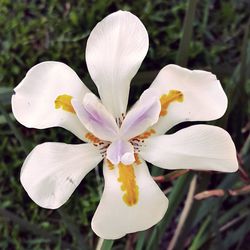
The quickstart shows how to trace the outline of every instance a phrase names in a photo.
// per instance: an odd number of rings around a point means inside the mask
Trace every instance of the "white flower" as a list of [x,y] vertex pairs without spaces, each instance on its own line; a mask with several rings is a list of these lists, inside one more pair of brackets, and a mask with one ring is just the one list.
[[78,145],[50,142],[36,146],[25,160],[21,172],[21,182],[31,199],[41,207],[55,209],[64,204],[87,173],[104,158],[103,170],[105,185],[102,197],[92,221],[92,228],[97,235],[106,239],[116,239],[130,233],[147,229],[161,220],[168,208],[168,200],[150,176],[145,160],[163,169],[180,169],[213,170],[225,172],[235,172],[238,167],[235,147],[228,133],[219,127],[207,125],[195,125],[181,130],[175,134],[165,135],[163,134],[176,124],[186,121],[206,121],[218,119],[224,114],[227,106],[227,98],[216,76],[209,72],[198,70],[191,71],[176,65],[168,65],[161,70],[148,90],[144,92],[138,102],[126,113],[130,83],[140,66],[147,52],[149,43],[146,29],[137,17],[127,11],[118,11],[108,16],[98,23],[91,33],[87,43],[86,60],[89,72],[99,91],[101,101],[89,91],[72,69],[63,63],[50,61],[41,63],[30,69],[24,79],[16,88],[12,100],[13,113],[18,121],[27,127],[41,129],[58,126],[65,128],[87,143]]

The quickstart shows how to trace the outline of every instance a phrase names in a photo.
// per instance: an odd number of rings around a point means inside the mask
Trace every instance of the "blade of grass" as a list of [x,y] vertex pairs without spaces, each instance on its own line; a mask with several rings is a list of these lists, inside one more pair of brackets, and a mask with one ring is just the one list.
[[[217,202],[218,198],[210,198],[203,202],[199,210],[199,212],[195,218],[193,223],[193,227],[195,227],[200,223],[198,222],[204,221],[206,216],[209,214],[211,207],[218,205]],[[228,174],[223,180],[218,187],[220,189],[226,189],[230,188],[237,179],[238,178],[237,175],[233,174]],[[222,202],[222,199],[221,200]]]
[[232,79],[231,84],[228,85],[225,91],[227,95],[229,102],[227,111],[223,117],[218,121],[215,124],[225,128],[227,127],[229,116],[232,110],[234,110],[236,105],[240,102],[241,106],[244,106],[244,101],[247,101],[246,92],[245,94],[244,86],[247,81],[248,69],[249,68],[247,64],[248,60],[249,60],[247,51],[248,51],[249,30],[250,22],[250,18],[248,22],[246,25],[244,33],[241,50],[241,56],[240,54],[241,61],[240,63],[236,68],[233,75]]
[[186,14],[184,19],[183,34],[181,38],[181,39],[178,52],[177,55],[176,63],[181,66],[185,67],[186,66],[188,61],[188,57],[189,47],[192,36],[193,30],[193,26],[195,15],[196,6],[198,1],[199,0],[189,0],[188,3]]
[[[6,124],[7,122],[4,116],[2,115],[0,115],[0,125]],[[9,114],[10,119],[15,120],[14,116],[12,115],[14,114]]]
[[240,154],[244,161],[245,156],[247,156],[250,150],[250,134],[249,134],[241,150]]
[[[193,231],[194,225],[195,220],[199,214],[201,210],[201,207],[203,203],[207,203],[207,207],[209,205],[208,202],[209,201],[202,201],[194,200],[193,204],[188,216],[185,221],[185,223],[182,229],[182,231],[176,244],[175,249],[183,249],[187,246],[185,245],[187,241],[188,240],[186,240]],[[210,182],[211,178],[211,176],[204,173],[198,173],[198,175],[199,181],[197,185],[196,192],[197,193],[201,191],[206,190]]]
[[241,51],[241,59],[240,76],[239,85],[241,86],[241,90],[243,90],[245,82],[246,82],[247,78],[247,71],[248,73],[247,62],[248,58],[247,57],[248,54],[247,53],[248,47],[249,33],[250,19],[249,19],[246,25],[244,33],[243,41]]
[[27,145],[21,134],[15,125],[10,116],[6,111],[4,107],[0,101],[0,111],[6,120],[6,121],[11,129],[13,133],[17,139],[20,143],[25,153],[28,154],[29,152],[28,146]]
[[114,243],[114,240],[104,240],[103,242],[100,250],[111,250]]
[[147,232],[145,231],[140,232],[138,233],[138,237],[136,246],[135,250],[142,250],[144,246],[144,243]]
[[185,203],[184,207],[181,213],[178,224],[173,237],[168,247],[167,246],[167,250],[173,250],[175,246],[180,234],[187,217],[192,206],[194,194],[196,187],[197,179],[197,175],[195,175],[192,180],[190,184],[189,189]]
[[0,87],[0,102],[4,105],[10,104],[11,96],[13,92],[13,89],[8,87]]
[[208,21],[209,13],[209,8],[211,3],[210,0],[205,0],[207,1],[204,1],[205,6],[204,9],[203,17],[201,27],[201,32],[204,34],[206,30]]
[[223,214],[219,219],[220,224],[222,225],[228,223],[226,222],[230,220],[241,211],[243,211],[244,208],[248,209],[248,207],[250,203],[250,198],[248,198],[237,204],[232,208],[228,211]]
[[242,225],[241,229],[236,232],[237,236],[238,236],[236,242],[238,243],[236,249],[237,250],[243,249],[241,248],[245,246],[242,246],[242,244],[244,241],[244,239],[247,234],[250,230],[250,217],[248,214],[248,217],[244,224]]
[[[216,236],[217,233],[213,232],[214,231],[211,232],[208,228],[208,226],[211,221],[211,217],[209,216],[207,217],[208,221],[206,220],[202,225],[197,235],[199,237],[195,237],[195,243],[194,240],[189,250],[194,250],[203,249],[203,246],[209,246]],[[225,243],[224,246],[222,244],[219,249],[232,249],[229,247],[238,242],[240,243],[240,238],[242,240],[246,234],[250,230],[249,223],[249,219],[247,219],[247,223],[242,223],[242,225],[236,230],[233,229],[226,234],[228,238],[223,240],[224,241],[220,243]],[[219,229],[220,233],[221,233],[230,229],[240,222],[241,221],[247,217],[249,218],[249,211],[246,212],[241,214],[236,218],[235,218],[230,221],[229,221],[227,225],[224,225]],[[216,245],[211,245],[211,249],[215,249],[218,245],[214,244]]]
[[218,206],[214,206],[211,210],[212,210],[211,213],[212,217],[211,224],[211,228],[210,226],[212,233],[213,231],[213,238],[214,238],[212,242],[211,243],[211,248],[215,250],[222,249],[223,249],[223,245],[221,233],[219,224],[218,219],[219,215],[219,211],[220,203]]
[[83,250],[87,250],[90,248],[88,248],[86,243],[83,238],[78,227],[73,222],[70,216],[65,212],[63,208],[60,208],[56,211],[60,214],[61,218],[61,219],[66,226],[66,227],[69,231],[73,238],[76,243],[77,249],[80,250],[85,249]]
[[199,231],[198,232],[194,238],[192,243],[190,247],[189,246],[188,250],[195,250],[199,249],[202,244],[203,244],[204,240],[204,233],[206,230],[208,226],[211,221],[211,217],[209,216],[208,216],[205,221],[204,221],[200,227]]
[[175,182],[169,197],[169,206],[167,211],[164,217],[160,223],[154,228],[150,237],[148,240],[146,249],[149,250],[157,249],[157,247],[168,226],[176,212],[176,210],[178,206],[182,200],[187,191],[185,187],[186,187],[191,179],[192,175],[191,173],[187,173],[187,174],[182,176]]
[[[203,227],[207,228],[207,222],[209,225],[212,221],[210,214],[206,219],[202,219],[198,221],[203,221],[200,227],[200,229],[198,233],[195,237],[189,249],[190,250],[198,249],[208,241],[215,237],[216,235],[212,229],[212,235],[210,230],[203,230],[202,231]],[[248,209],[247,207],[250,201],[250,199],[246,200],[244,200],[235,206],[230,210],[224,213],[218,220],[218,224],[220,227],[220,232],[224,231],[222,229],[229,220],[232,219],[238,214],[242,212],[242,209],[246,208],[246,212],[248,213]],[[220,200],[216,198],[211,198],[205,205],[210,208],[212,207],[217,209],[215,210],[219,210],[222,203],[221,198]],[[223,182],[222,182],[221,186],[222,186],[230,183],[227,181]],[[243,213],[244,216],[246,216],[246,213]],[[203,207],[202,205],[201,209],[201,211]],[[206,221],[209,219],[209,222]],[[235,181],[231,179],[233,182]],[[217,215],[217,217],[215,219],[219,217]],[[241,219],[241,214],[240,217]]]
[[[5,209],[4,208],[0,208],[0,215],[4,221],[11,221],[15,224],[19,225],[20,227],[23,231],[27,231],[42,238],[48,239],[50,242],[57,243],[61,240],[59,237],[53,235],[53,233],[43,229],[36,225],[31,223],[28,221]],[[65,242],[62,242],[62,246],[66,249],[72,249],[72,246],[69,244]]]

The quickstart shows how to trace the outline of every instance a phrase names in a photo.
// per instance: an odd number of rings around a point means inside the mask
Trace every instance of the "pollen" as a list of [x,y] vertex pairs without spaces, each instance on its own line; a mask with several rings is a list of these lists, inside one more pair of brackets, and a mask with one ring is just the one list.
[[62,108],[63,110],[71,113],[75,113],[75,111],[71,103],[72,97],[72,96],[65,94],[61,95],[59,95],[54,102],[55,104],[55,109],[58,109]]
[[136,178],[133,165],[124,165],[123,163],[119,163],[118,168],[119,166],[119,178],[117,179],[121,184],[121,189],[124,193],[123,197],[122,197],[124,202],[129,206],[132,206],[137,204],[139,199],[139,188],[136,182]]
[[164,116],[167,115],[169,105],[173,102],[183,102],[184,97],[182,92],[178,90],[171,90],[166,94],[162,95],[160,99],[161,105],[161,109],[160,116]]

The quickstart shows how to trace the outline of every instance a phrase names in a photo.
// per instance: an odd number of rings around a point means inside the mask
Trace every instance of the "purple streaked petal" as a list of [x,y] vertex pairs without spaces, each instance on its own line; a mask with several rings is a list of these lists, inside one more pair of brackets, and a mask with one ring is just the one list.
[[158,121],[161,108],[160,100],[156,97],[154,90],[148,90],[143,94],[139,100],[131,110],[129,111],[124,120],[121,127],[120,134],[121,135],[123,139],[130,139],[146,131],[147,129]]
[[91,93],[89,93],[84,96],[83,103],[77,100],[73,99],[71,102],[77,115],[79,119],[88,130],[92,133],[99,138],[103,140],[112,141],[117,137],[119,129],[113,117],[105,108],[96,96]]

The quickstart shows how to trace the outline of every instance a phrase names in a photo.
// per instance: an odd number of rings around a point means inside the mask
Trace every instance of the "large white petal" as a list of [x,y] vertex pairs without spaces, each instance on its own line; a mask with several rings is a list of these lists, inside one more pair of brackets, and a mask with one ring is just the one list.
[[54,209],[58,208],[66,202],[84,177],[91,170],[102,160],[102,158],[99,152],[94,146],[90,144],[70,145],[62,143],[58,143],[48,142],[49,143],[44,143],[37,146],[33,149],[26,159],[22,167],[21,174],[21,182],[24,188],[32,200],[40,206],[45,208]]
[[86,53],[86,61],[90,75],[97,86],[102,101],[109,111],[112,112],[115,118],[121,118],[126,111],[127,106],[130,82],[138,70],[148,50],[149,41],[147,32],[141,21],[134,15],[126,11],[118,11],[109,15],[96,25],[94,29],[93,29],[87,42]]
[[[169,95],[169,104],[166,109],[165,115],[160,116],[159,121],[153,127],[158,134],[163,134],[172,127],[180,122],[191,121],[208,121],[218,119],[225,113],[227,106],[227,98],[221,85],[220,82],[215,75],[209,72],[200,70],[189,70],[176,65],[167,65],[160,71],[150,88],[154,88],[158,91],[159,99],[164,95]],[[171,91],[174,93],[179,93],[182,95],[182,99],[178,99],[178,95],[170,95]]]
[[122,237],[127,234],[148,229],[160,221],[166,212],[168,205],[168,201],[166,197],[152,178],[148,170],[146,163],[144,161],[139,165],[134,166],[134,170],[136,178],[136,182],[139,188],[139,192],[138,203],[132,206],[128,206],[122,199],[124,193],[121,189],[121,184],[118,180],[118,171],[117,166],[111,170],[108,166],[104,164],[104,171],[105,185],[103,194],[99,205],[92,220],[92,230],[100,237],[106,239],[116,239]]
[[147,161],[162,168],[169,169],[184,169],[207,170],[211,170],[225,172],[234,172],[238,170],[238,165],[235,146],[229,134],[221,128],[215,126],[205,125],[195,125],[181,130],[171,135],[162,135],[146,139],[140,151],[141,156]]
[[87,131],[74,113],[66,111],[61,108],[55,108],[55,100],[60,96],[64,95],[71,96],[74,98],[82,100],[85,93],[90,92],[77,75],[70,67],[63,63],[58,62],[48,61],[36,65],[28,71],[25,77],[18,86],[14,89],[15,93],[12,97],[12,108],[15,118],[22,124],[27,127],[41,129],[58,126],[62,127],[70,131],[83,140]]

